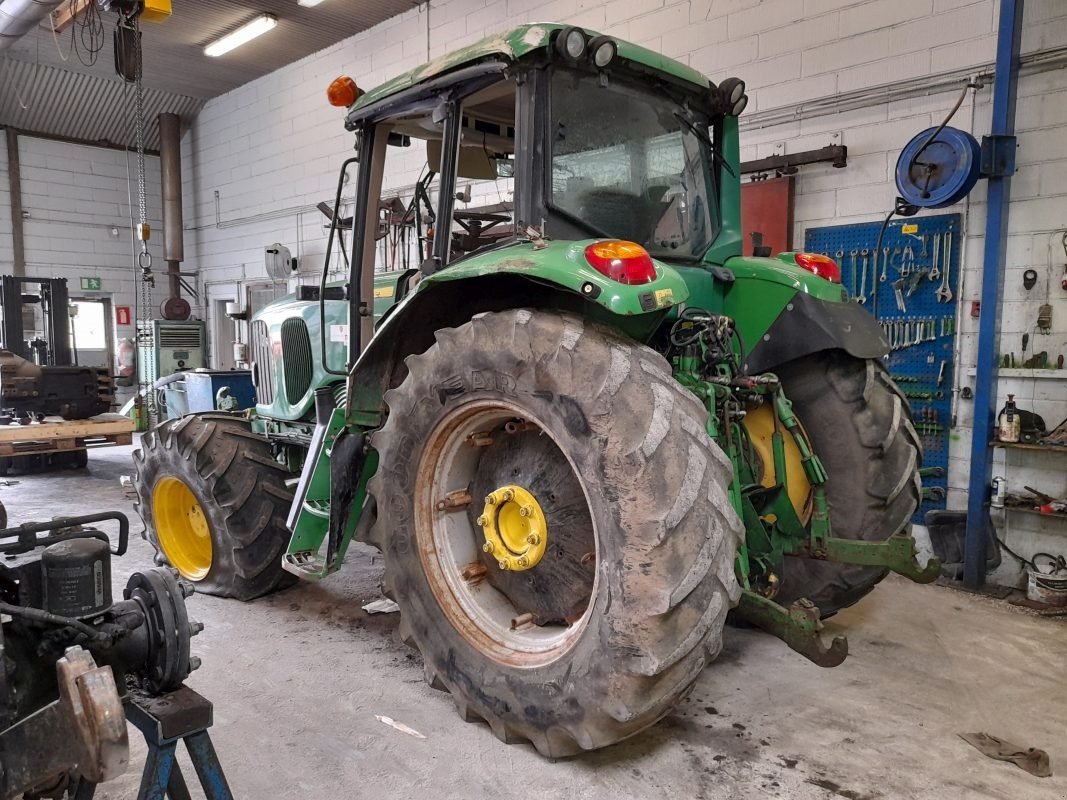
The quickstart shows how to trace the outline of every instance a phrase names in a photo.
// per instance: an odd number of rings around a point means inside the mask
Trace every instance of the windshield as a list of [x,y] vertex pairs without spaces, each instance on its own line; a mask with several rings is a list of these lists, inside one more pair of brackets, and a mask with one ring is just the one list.
[[550,222],[559,221],[581,229],[587,236],[625,239],[641,243],[654,257],[690,259],[700,258],[717,235],[719,224],[708,142],[711,135],[707,119],[689,112],[666,95],[642,91],[613,82],[603,87],[595,75],[557,69],[552,77],[551,180],[549,199]]

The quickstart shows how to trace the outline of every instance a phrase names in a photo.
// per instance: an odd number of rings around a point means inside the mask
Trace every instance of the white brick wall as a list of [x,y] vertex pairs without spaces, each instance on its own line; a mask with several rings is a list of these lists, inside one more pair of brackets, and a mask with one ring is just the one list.
[[13,247],[11,235],[11,216],[7,151],[6,144],[6,135],[0,130],[0,268],[6,273],[10,273],[13,260]]
[[[26,136],[19,136],[23,203],[27,275],[66,278],[71,296],[110,296],[113,306],[134,306],[141,286],[132,264],[130,214],[127,199],[126,159],[122,151],[66,143]],[[165,263],[162,259],[161,189],[158,157],[146,158],[148,219],[153,231],[150,247],[157,279],[152,302],[157,308],[166,295]],[[80,277],[101,277],[101,293],[81,291]],[[133,326],[115,326],[117,338],[133,337]],[[136,156],[130,153],[131,176],[136,180]],[[0,231],[10,213],[4,208]],[[0,197],[6,201],[6,175]],[[130,187],[136,209],[136,183]],[[120,389],[119,402],[127,396]]]

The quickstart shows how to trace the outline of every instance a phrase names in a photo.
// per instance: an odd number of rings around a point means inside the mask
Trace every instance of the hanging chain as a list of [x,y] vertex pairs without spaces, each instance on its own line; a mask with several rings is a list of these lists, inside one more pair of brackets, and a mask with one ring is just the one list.
[[[156,345],[150,333],[153,314],[152,293],[154,278],[151,267],[152,259],[148,247],[150,230],[147,219],[145,148],[145,120],[143,74],[143,60],[139,16],[132,19],[135,67],[135,139],[137,158],[138,236],[141,242],[141,249],[137,261],[141,274],[141,299],[138,326],[138,343],[143,346]],[[138,370],[141,375],[141,387],[143,391],[145,415],[148,423],[151,427],[156,421],[155,399],[151,381],[144,370]]]

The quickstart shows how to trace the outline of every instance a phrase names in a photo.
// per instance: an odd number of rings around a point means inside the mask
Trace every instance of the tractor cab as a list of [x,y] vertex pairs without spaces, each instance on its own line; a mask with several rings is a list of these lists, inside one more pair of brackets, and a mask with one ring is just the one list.
[[[740,253],[739,226],[723,220],[723,172],[734,174],[720,150],[723,139],[737,134],[734,119],[747,102],[742,82],[732,79],[717,87],[700,74],[639,47],[574,27],[529,25],[427,65],[366,94],[349,78],[338,78],[330,88],[330,101],[349,108],[345,125],[355,133],[357,154],[344,168],[359,164],[354,218],[376,213],[375,202],[421,166],[408,213],[420,230],[411,245],[419,274],[400,282],[397,302],[427,278],[486,253],[536,241],[582,243],[575,266],[592,269],[616,284],[654,284],[668,272],[668,264],[698,264],[722,238],[731,254]],[[362,328],[350,358],[350,366],[375,333],[366,310],[375,266],[383,261],[367,234],[375,225],[355,226],[350,259],[362,277],[351,326]],[[663,286],[652,307],[669,306]]]

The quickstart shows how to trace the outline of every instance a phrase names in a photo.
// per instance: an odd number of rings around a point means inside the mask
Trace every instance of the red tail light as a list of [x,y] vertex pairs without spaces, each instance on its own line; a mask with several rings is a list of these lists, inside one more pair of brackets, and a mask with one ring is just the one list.
[[646,284],[657,279],[655,267],[647,251],[641,246],[633,242],[617,240],[607,240],[591,244],[585,250],[586,261],[599,272],[617,282],[629,285]]
[[830,257],[815,253],[797,253],[795,259],[798,266],[833,283],[841,284],[841,273],[839,265]]

